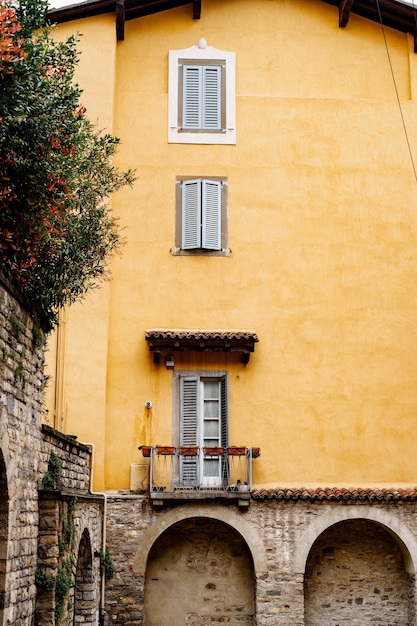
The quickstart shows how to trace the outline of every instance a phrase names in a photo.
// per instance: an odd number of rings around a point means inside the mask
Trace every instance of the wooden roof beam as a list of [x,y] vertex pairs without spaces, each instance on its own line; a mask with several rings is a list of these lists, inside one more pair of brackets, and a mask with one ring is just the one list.
[[193,0],[193,20],[200,19],[201,15],[201,0]]
[[352,8],[354,1],[355,0],[340,0],[339,3],[339,27],[346,27],[347,24],[349,20],[350,12]]
[[116,31],[117,41],[123,41],[125,34],[125,0],[116,0]]

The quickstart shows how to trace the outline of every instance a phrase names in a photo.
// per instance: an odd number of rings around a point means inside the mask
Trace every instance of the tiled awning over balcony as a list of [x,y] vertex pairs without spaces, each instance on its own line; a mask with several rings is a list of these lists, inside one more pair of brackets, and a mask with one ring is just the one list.
[[153,329],[145,331],[145,337],[150,349],[154,356],[154,363],[160,362],[160,356],[161,352],[194,351],[197,352],[212,351],[223,352],[240,352],[241,356],[241,361],[245,364],[249,362],[250,353],[254,351],[255,343],[259,341],[256,333],[248,331],[236,330],[197,330],[175,329]]

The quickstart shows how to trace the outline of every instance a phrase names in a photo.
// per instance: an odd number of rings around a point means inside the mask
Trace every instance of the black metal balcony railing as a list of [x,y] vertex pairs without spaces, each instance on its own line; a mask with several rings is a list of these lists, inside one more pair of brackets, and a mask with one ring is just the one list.
[[140,446],[143,456],[150,458],[150,473],[149,480],[151,493],[160,492],[170,493],[193,490],[198,491],[223,492],[234,493],[250,492],[252,488],[252,461],[260,455],[260,449],[242,447],[210,448],[206,447]]

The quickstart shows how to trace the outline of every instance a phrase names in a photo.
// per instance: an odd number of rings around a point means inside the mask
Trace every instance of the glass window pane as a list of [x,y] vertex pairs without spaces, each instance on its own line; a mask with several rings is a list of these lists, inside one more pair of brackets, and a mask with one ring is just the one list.
[[204,399],[219,399],[219,383],[217,380],[211,381],[207,380],[205,381],[204,382]]
[[205,438],[203,443],[205,447],[218,447],[220,442],[219,443],[219,438],[214,438],[208,439],[210,438]]
[[212,420],[208,421],[204,421],[204,437],[207,438],[207,437],[212,438],[214,437],[217,438],[219,437],[219,424],[218,420]]
[[207,477],[217,477],[219,473],[219,459],[217,458],[210,458],[204,460],[204,476]]
[[207,418],[214,418],[218,417],[219,413],[219,403],[216,399],[215,401],[205,401],[204,404],[204,417]]

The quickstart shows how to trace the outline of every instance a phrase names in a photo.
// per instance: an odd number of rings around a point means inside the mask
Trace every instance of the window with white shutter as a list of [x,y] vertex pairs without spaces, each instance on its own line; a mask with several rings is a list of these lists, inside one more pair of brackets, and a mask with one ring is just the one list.
[[187,49],[171,51],[169,53],[168,118],[168,141],[173,143],[236,144],[235,77],[235,54],[209,47],[202,38],[197,45]]
[[181,129],[187,131],[221,131],[222,129],[222,65],[184,65],[182,69],[182,120]]
[[[180,446],[198,446],[198,377],[182,377],[180,382],[181,386],[180,391],[181,404],[180,427]],[[198,457],[187,456],[183,456],[180,461],[181,483],[185,486],[195,486],[198,482]]]
[[228,442],[227,393],[227,379],[226,375],[219,376],[204,372],[200,375],[180,375],[180,414],[179,418],[180,430],[180,446],[198,446],[200,450],[199,456],[182,456],[180,462],[180,482],[182,486],[220,486],[227,480],[226,455],[205,455],[204,448],[221,448],[226,449]]
[[202,212],[201,207],[202,203],[201,192],[201,180],[197,180],[182,181],[182,238],[181,249],[186,250],[201,248],[202,236],[201,237],[202,221]]
[[203,179],[201,182],[201,189],[202,201],[201,205],[202,219],[202,248],[213,250],[221,250],[221,187],[223,183],[221,181],[207,180]]
[[200,254],[228,256],[230,252],[227,247],[227,178],[205,178],[177,177],[177,185],[176,204],[177,208],[176,229],[176,246],[172,250],[173,255],[186,254]]

